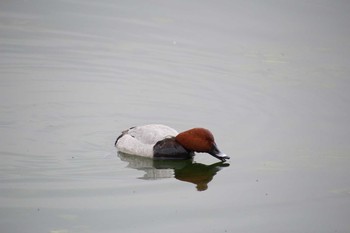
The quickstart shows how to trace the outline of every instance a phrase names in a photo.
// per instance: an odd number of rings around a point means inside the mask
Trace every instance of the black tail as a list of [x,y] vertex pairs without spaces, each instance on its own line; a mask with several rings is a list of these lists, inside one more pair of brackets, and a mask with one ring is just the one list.
[[119,139],[123,136],[124,136],[124,133],[123,133],[119,136],[118,136],[115,142],[115,147]]
[[136,127],[132,127],[126,130],[122,131],[122,134],[118,136],[115,142],[115,147],[119,139],[125,135],[127,133],[128,133],[129,130],[134,128]]

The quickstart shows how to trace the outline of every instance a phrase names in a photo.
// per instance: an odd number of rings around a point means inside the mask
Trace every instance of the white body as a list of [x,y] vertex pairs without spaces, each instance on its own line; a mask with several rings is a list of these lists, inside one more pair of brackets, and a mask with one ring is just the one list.
[[145,157],[153,157],[153,147],[157,142],[162,140],[168,137],[175,137],[178,133],[176,130],[164,125],[156,124],[149,124],[151,125],[138,126],[130,129],[123,132],[123,136],[118,139],[116,146],[118,150],[125,153],[137,155]]

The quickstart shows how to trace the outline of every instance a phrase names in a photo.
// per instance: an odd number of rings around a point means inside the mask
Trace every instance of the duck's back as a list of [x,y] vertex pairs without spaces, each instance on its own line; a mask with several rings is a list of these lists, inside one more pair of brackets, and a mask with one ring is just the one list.
[[122,135],[119,136],[116,142],[116,146],[118,150],[125,153],[138,155],[146,157],[153,157],[153,148],[156,143],[168,137],[175,137],[178,133],[177,131],[167,126],[158,124],[151,124],[148,125],[133,127],[127,130],[123,131]]
[[128,134],[135,138],[137,140],[143,143],[148,144],[153,144],[153,145],[159,141],[162,140],[167,137],[175,136],[179,133],[176,130],[167,126],[159,124],[151,124],[149,125],[148,125],[133,127],[128,130]]

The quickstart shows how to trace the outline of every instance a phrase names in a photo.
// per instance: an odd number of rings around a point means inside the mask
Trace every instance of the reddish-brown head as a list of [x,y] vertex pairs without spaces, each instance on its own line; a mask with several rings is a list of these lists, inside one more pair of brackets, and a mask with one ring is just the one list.
[[217,158],[222,160],[224,161],[230,158],[224,154],[218,149],[214,140],[213,134],[208,130],[203,128],[194,128],[189,130],[188,130],[181,133],[176,136],[176,141],[180,144],[186,149],[190,151],[201,152],[205,152],[210,154]]

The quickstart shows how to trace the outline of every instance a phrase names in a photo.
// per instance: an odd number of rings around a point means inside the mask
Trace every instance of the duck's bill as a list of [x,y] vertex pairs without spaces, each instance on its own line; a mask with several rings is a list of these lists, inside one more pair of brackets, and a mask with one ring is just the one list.
[[225,154],[220,152],[221,153],[213,156],[219,159],[224,162],[225,161],[228,159],[230,159],[230,157]]
[[219,159],[224,162],[225,161],[228,159],[230,159],[230,157],[220,151],[215,144],[214,145],[211,151],[210,152],[211,155]]

